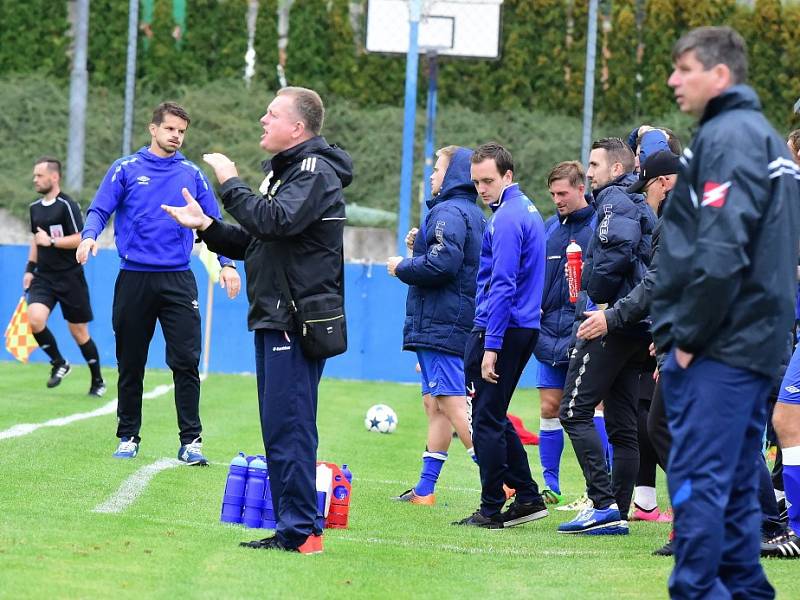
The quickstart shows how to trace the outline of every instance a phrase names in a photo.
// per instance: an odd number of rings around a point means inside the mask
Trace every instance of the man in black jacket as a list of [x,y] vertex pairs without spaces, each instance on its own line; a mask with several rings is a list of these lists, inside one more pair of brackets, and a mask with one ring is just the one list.
[[199,229],[199,235],[213,251],[244,260],[249,303],[248,326],[255,334],[257,381],[262,430],[277,521],[276,536],[241,544],[248,547],[315,553],[322,551],[321,531],[315,522],[317,511],[315,476],[318,439],[316,424],[318,386],[325,361],[307,357],[300,347],[298,327],[289,309],[291,302],[280,289],[283,270],[293,301],[337,297],[343,302],[343,240],[345,205],[342,189],[352,181],[352,163],[349,155],[320,136],[324,114],[323,104],[316,91],[291,86],[280,90],[262,118],[261,147],[274,156],[263,164],[266,177],[256,194],[239,178],[234,163],[222,154],[206,154],[204,159],[215,171],[225,209],[240,223],[240,227],[207,217],[185,190],[186,208],[164,207],[180,224]]
[[787,336],[793,324],[800,211],[796,173],[785,144],[763,116],[757,95],[745,82],[748,70],[745,43],[739,34],[727,27],[702,27],[685,34],[673,48],[674,69],[669,80],[681,110],[699,118],[699,127],[690,147],[683,151],[677,185],[664,211],[658,275],[652,298],[653,334],[657,348],[670,352],[661,370],[665,404],[673,440],[668,467],[668,482],[675,518],[675,567],[668,584],[672,597],[774,598],[774,592],[759,562],[760,513],[757,498],[759,450],[765,425],[766,399],[783,358]]

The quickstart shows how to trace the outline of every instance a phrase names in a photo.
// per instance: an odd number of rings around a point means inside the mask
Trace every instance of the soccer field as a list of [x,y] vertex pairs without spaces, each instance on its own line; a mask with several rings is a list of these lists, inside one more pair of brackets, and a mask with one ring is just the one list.
[[[396,504],[388,499],[415,484],[424,443],[425,422],[417,387],[382,383],[323,380],[319,402],[320,459],[349,464],[354,474],[350,529],[326,531],[324,554],[312,556],[238,548],[237,542],[266,536],[268,532],[219,523],[219,514],[228,461],[239,451],[262,452],[253,376],[211,375],[203,385],[204,451],[213,464],[208,468],[177,466],[156,472],[135,498],[116,495],[122,483],[138,470],[178,453],[177,428],[171,390],[156,396],[172,381],[168,371],[149,371],[144,388],[155,396],[145,400],[141,450],[135,461],[115,461],[115,413],[111,411],[63,425],[59,422],[11,437],[8,432],[16,425],[44,423],[52,419],[93,411],[115,399],[115,379],[107,368],[109,394],[100,400],[85,396],[89,381],[87,368],[78,366],[59,388],[46,390],[47,365],[0,362],[0,598],[272,598],[412,596],[426,598],[664,598],[671,560],[649,556],[665,540],[669,525],[632,522],[628,537],[567,537],[556,534],[556,524],[573,513],[553,512],[544,520],[507,530],[491,531],[449,526],[450,521],[467,516],[479,505],[478,471],[456,440],[438,486],[436,507]],[[391,405],[399,415],[399,429],[389,436],[366,432],[362,422],[366,409],[377,401]],[[781,598],[800,598],[796,562],[766,561],[766,569]],[[537,392],[523,389],[516,395],[511,409],[534,431],[538,425]],[[571,500],[582,492],[582,482],[572,449],[566,448],[562,466],[564,493]],[[541,480],[536,447],[527,447],[536,478]],[[117,512],[95,512],[103,506]]]

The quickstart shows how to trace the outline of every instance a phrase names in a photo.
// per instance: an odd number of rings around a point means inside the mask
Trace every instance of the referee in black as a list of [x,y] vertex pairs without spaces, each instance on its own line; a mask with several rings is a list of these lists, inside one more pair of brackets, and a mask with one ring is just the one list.
[[88,324],[93,318],[88,289],[82,266],[76,261],[75,250],[80,243],[83,220],[78,204],[60,190],[61,162],[55,158],[46,156],[34,161],[33,182],[36,191],[43,196],[30,205],[30,218],[32,238],[22,289],[28,290],[28,318],[34,337],[41,348],[50,358],[52,368],[47,388],[56,387],[71,370],[70,364],[61,354],[53,334],[47,327],[47,320],[56,303],[60,304],[64,318],[90,369],[91,377],[89,395],[100,397],[107,391],[101,373],[98,351],[89,333]]

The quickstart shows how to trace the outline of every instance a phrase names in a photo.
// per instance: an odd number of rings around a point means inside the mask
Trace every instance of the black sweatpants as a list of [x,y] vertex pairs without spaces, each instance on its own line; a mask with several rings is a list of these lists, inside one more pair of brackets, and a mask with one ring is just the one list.
[[178,426],[181,444],[188,444],[201,435],[202,428],[199,413],[200,383],[198,368],[201,348],[201,331],[196,282],[191,271],[165,272],[147,272],[120,270],[115,286],[112,320],[116,341],[116,353],[118,364],[118,420],[117,437],[133,437],[138,443],[142,417],[143,380],[150,342],[155,329],[156,321],[160,322],[166,343],[166,361],[173,373]]
[[508,407],[523,370],[532,353],[538,338],[538,329],[508,328],[503,339],[503,348],[498,354],[495,370],[499,377],[497,384],[484,381],[481,376],[481,367],[484,351],[484,332],[473,332],[468,339],[465,351],[465,373],[468,390],[475,390],[472,406],[473,444],[478,461],[482,488],[481,501],[481,512],[486,518],[499,513],[506,501],[503,482],[516,489],[516,497],[520,502],[529,503],[540,499],[538,487],[532,477],[527,455],[517,433],[507,415]]
[[665,472],[666,468],[672,441],[668,426],[663,398],[661,391],[661,383],[659,379],[654,391],[647,418],[647,432],[651,446],[656,455],[658,463]]
[[[648,359],[648,339],[612,333],[589,341],[579,340],[571,356],[559,414],[562,425],[569,436],[586,480],[588,495],[597,509],[604,509],[616,502],[622,519],[626,519],[639,466],[637,413],[639,392],[639,377]],[[614,449],[611,478],[608,472],[603,448],[593,422],[594,409],[603,400],[607,435]]]

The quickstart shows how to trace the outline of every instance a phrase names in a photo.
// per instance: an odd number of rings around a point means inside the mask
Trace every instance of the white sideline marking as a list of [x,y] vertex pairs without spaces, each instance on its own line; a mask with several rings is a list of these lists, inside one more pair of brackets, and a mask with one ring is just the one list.
[[[109,414],[115,413],[117,406],[117,397],[106,404],[92,411],[81,413],[77,413],[63,417],[52,419],[42,423],[27,423],[14,425],[10,428],[0,432],[0,440],[24,436],[44,427],[60,427],[65,426],[74,422],[88,419]],[[172,384],[158,386],[151,391],[143,394],[142,399],[152,399],[165,394],[169,392],[175,386]]]
[[129,507],[144,490],[155,475],[161,471],[185,464],[177,459],[171,458],[162,458],[139,469],[125,480],[120,486],[118,490],[105,501],[94,508],[92,512],[105,513],[119,513]]

